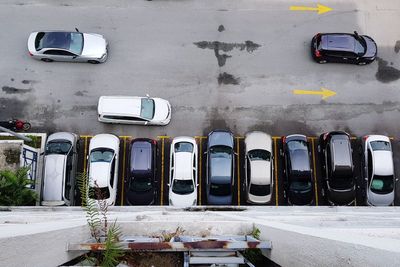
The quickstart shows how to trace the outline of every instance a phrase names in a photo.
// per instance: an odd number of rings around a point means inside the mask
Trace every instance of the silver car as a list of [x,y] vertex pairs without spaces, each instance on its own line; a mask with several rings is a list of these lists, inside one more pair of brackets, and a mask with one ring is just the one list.
[[33,58],[47,62],[57,61],[86,62],[94,64],[105,62],[108,54],[108,44],[103,35],[92,33],[82,33],[76,28],[76,32],[56,31],[50,31],[32,32],[28,39],[28,47],[29,53]]

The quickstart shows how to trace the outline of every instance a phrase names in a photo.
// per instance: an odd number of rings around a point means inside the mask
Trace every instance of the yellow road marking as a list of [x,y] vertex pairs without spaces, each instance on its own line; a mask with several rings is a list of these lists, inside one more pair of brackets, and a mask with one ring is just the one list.
[[314,139],[312,137],[311,141],[312,145],[312,149],[313,165],[314,181],[315,198],[315,201],[317,207],[318,205],[318,190],[317,181],[316,170],[316,166],[315,151]]
[[80,135],[81,138],[89,138],[93,137],[93,135]]
[[125,175],[125,171],[126,153],[126,140],[127,136],[123,136],[124,142],[123,152],[122,169],[122,184],[121,189],[122,187],[121,196],[121,206],[125,205],[124,204],[124,191]]
[[208,138],[204,136],[195,136],[195,138],[199,139],[199,153],[198,151],[199,157],[199,163],[198,176],[199,192],[198,205],[201,205],[202,203],[202,153],[202,139]]
[[238,180],[237,184],[238,192],[237,190],[238,202],[238,206],[240,206],[240,189],[241,191],[240,184],[240,163],[239,152],[240,144],[239,140],[244,137],[236,137],[237,145],[237,170]]
[[317,11],[317,14],[323,14],[327,12],[332,11],[332,8],[319,4],[317,4],[317,7],[298,6],[290,6],[289,10],[290,9],[292,11]]
[[126,136],[128,135],[125,136],[124,134],[123,136],[119,136],[119,138],[124,138],[122,139],[128,138],[132,138],[132,136]]
[[309,90],[293,90],[293,94],[302,95],[318,95],[322,96],[322,99],[326,99],[335,95],[336,95],[336,92],[330,90],[325,88],[321,88],[319,91]]
[[84,150],[84,168],[83,172],[87,173],[86,167],[87,163],[87,136],[84,136],[85,141],[84,142],[85,149]]
[[275,194],[276,206],[280,205],[278,203],[278,168],[277,163],[278,159],[277,154],[277,139],[280,139],[280,137],[273,137],[274,143],[274,163],[275,181]]

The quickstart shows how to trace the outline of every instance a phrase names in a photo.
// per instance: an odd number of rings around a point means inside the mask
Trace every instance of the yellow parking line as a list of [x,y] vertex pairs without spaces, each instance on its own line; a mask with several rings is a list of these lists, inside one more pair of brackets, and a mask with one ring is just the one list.
[[125,175],[125,171],[126,153],[126,138],[129,136],[123,136],[124,141],[123,148],[123,152],[122,169],[122,182],[121,191],[121,206],[125,205],[124,204],[124,191]]
[[278,159],[277,154],[277,139],[280,139],[280,137],[273,137],[274,143],[274,163],[275,181],[275,194],[276,206],[280,205],[278,203],[278,168],[277,163]]
[[122,139],[128,138],[132,138],[132,136],[126,136],[128,135],[125,136],[124,134],[123,136],[119,136],[119,138],[124,138]]
[[241,191],[240,184],[241,180],[240,179],[240,159],[239,155],[240,151],[240,144],[239,140],[244,137],[236,137],[237,145],[237,170],[238,180],[237,184],[238,192],[237,190],[238,202],[238,206],[240,206],[240,189]]
[[81,138],[89,138],[93,137],[93,135],[80,135]]
[[170,137],[168,136],[158,136],[158,138],[160,138],[162,142],[161,155],[161,188],[160,203],[161,207],[163,205],[164,191],[164,155],[165,139]]
[[199,165],[198,174],[199,192],[198,205],[201,205],[202,203],[202,153],[202,139],[208,138],[204,136],[195,136],[196,139],[199,139]]
[[85,136],[84,137],[85,141],[84,142],[85,149],[84,150],[84,167],[83,172],[87,173],[85,172],[87,172],[86,168],[87,162],[87,138],[89,137]]
[[318,206],[319,203],[318,198],[318,190],[317,181],[316,170],[316,166],[315,151],[314,139],[311,139],[312,147],[313,166],[314,180],[315,199],[316,206]]

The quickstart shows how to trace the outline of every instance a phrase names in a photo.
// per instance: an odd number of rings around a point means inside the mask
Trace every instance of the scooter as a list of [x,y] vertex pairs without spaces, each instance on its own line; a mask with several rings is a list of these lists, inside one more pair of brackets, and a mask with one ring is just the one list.
[[31,129],[31,125],[29,122],[17,119],[12,119],[8,121],[0,121],[0,126],[1,126],[10,130],[15,131],[27,131]]

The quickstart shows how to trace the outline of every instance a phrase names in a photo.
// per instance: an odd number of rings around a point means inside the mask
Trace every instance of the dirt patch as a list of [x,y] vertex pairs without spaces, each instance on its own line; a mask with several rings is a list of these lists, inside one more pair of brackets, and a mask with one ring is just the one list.
[[20,150],[6,149],[5,151],[4,149],[5,160],[7,164],[18,164],[20,161],[20,156],[21,152]]
[[388,65],[388,61],[378,58],[378,70],[375,76],[377,80],[383,83],[389,83],[398,80],[400,77],[400,70],[397,69]]
[[24,117],[24,112],[27,105],[29,105],[30,104],[26,101],[22,101],[14,98],[0,98],[0,120],[7,120],[11,118],[20,118]]
[[240,78],[237,78],[232,75],[225,72],[221,74],[219,74],[218,79],[218,83],[219,85],[224,84],[229,84],[238,85],[240,82]]
[[219,25],[218,30],[220,32],[224,31],[225,29],[223,25]]
[[140,252],[134,252],[126,255],[124,258],[127,262],[127,265],[133,267],[170,267],[183,266],[183,253],[170,253],[166,252],[162,253]]

